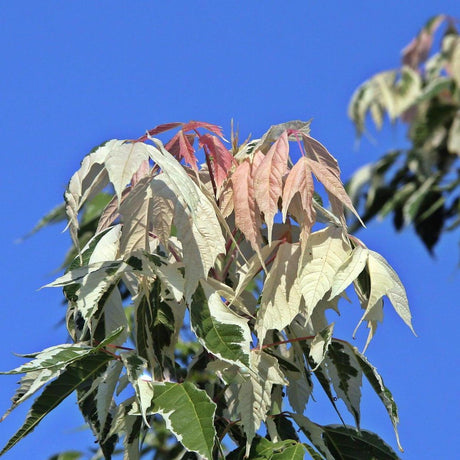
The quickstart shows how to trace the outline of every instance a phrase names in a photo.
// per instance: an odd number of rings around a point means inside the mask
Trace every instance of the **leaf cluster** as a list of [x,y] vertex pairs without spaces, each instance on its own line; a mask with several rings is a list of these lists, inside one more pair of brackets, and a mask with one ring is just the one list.
[[[75,249],[64,274],[46,286],[62,288],[67,303],[66,324],[72,342],[24,356],[32,360],[5,374],[23,374],[10,411],[41,389],[20,429],[0,453],[11,449],[66,397],[76,391],[79,407],[98,443],[97,456],[108,459],[123,451],[124,458],[137,459],[149,453],[155,458],[300,459],[308,454],[315,459],[354,458],[397,459],[392,449],[375,434],[361,429],[361,384],[367,380],[385,407],[397,435],[398,413],[394,399],[374,366],[352,344],[333,336],[334,324],[329,319],[329,310],[339,312],[339,302],[353,289],[363,312],[360,320],[370,328],[366,348],[383,318],[384,297],[411,329],[411,318],[404,286],[386,260],[348,232],[343,208],[357,214],[343,186],[337,161],[309,132],[309,122],[293,121],[271,127],[260,139],[240,143],[234,132],[228,145],[219,126],[195,121],[160,125],[136,140],[110,140],[93,149],[84,159],[65,190],[65,205],[42,222],[55,222],[64,210]],[[304,415],[316,387],[325,393],[343,425],[319,425]],[[341,400],[356,426],[345,425],[337,400]],[[326,209],[316,190],[321,185],[330,206]],[[173,136],[164,144],[157,136],[175,129]]]
[[[349,107],[349,116],[354,122],[359,136],[364,132],[367,114],[371,117],[377,128],[381,128],[386,113],[392,122],[400,120],[408,125],[407,135],[411,147],[388,152],[378,162],[361,167],[348,184],[348,191],[358,209],[363,209],[362,215],[365,223],[376,216],[383,218],[392,212],[394,226],[398,231],[411,224],[427,249],[431,252],[442,234],[458,228],[460,224],[460,39],[455,19],[444,15],[438,15],[430,20],[402,52],[402,65],[398,69],[378,73],[362,84],[353,94]],[[438,32],[444,30],[436,53],[430,54]]]

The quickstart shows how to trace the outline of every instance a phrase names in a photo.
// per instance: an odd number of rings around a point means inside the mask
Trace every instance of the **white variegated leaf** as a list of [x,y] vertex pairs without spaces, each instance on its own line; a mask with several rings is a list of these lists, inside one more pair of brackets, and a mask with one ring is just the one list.
[[331,226],[319,231],[312,233],[307,240],[303,256],[300,261],[299,268],[299,282],[304,300],[307,320],[318,303],[331,288],[337,273],[344,262],[348,259],[351,249],[342,237],[342,229]]
[[405,289],[395,271],[381,255],[373,251],[369,250],[369,255],[367,264],[371,285],[370,293],[366,309],[358,325],[363,321],[375,321],[380,319],[380,312],[374,313],[373,309],[380,309],[381,305],[379,302],[383,296],[387,296],[398,314],[414,333],[411,321],[411,315]]
[[313,422],[301,413],[297,413],[292,415],[297,424],[298,424],[302,431],[319,452],[324,456],[326,460],[335,460],[335,457],[331,453],[324,441],[323,435],[324,431],[322,427],[316,423]]
[[256,432],[259,428],[261,423],[265,419],[271,403],[271,392],[273,384],[286,385],[287,382],[279,367],[277,360],[266,353],[254,350],[251,354],[251,373],[246,381],[239,385],[237,410],[240,415],[241,419],[247,439],[246,450],[246,455],[248,455],[251,444]]
[[130,183],[132,178],[139,168],[149,157],[149,150],[147,145],[141,142],[125,142],[114,145],[105,159],[105,167],[108,173],[110,181],[113,185],[116,194],[120,204],[122,193],[126,186]]
[[89,154],[84,158],[78,171],[74,174],[70,180],[64,195],[66,206],[66,210],[69,220],[70,231],[74,243],[78,248],[78,237],[77,232],[79,227],[78,218],[78,213],[86,201],[104,188],[108,181],[108,175],[104,165],[105,160],[112,150],[120,145],[124,142],[115,139],[106,142]]
[[209,351],[221,359],[230,363],[243,367],[249,365],[251,334],[247,320],[233,312],[228,306],[224,304],[218,291],[213,288],[212,285],[201,279],[200,286],[196,291],[190,304],[191,320],[191,325],[201,344]]
[[330,344],[332,340],[332,336],[334,327],[334,323],[331,324],[316,334],[310,345],[310,358],[316,363],[316,367],[312,371],[316,370],[321,364],[325,358]]
[[268,330],[273,329],[281,330],[288,326],[299,312],[301,307],[301,292],[297,277],[297,270],[300,254],[300,244],[283,243],[278,247],[278,251],[272,266],[268,274],[264,284],[260,306],[257,316],[255,328],[260,342],[263,343],[264,338]]
[[135,391],[136,395],[136,399],[138,403],[140,412],[146,425],[150,426],[147,420],[147,412],[151,404],[152,395],[151,382],[148,382],[142,378],[143,375],[148,366],[148,362],[143,358],[137,355],[135,351],[128,351],[130,352],[121,353],[120,357],[127,371],[127,376]]
[[123,223],[120,245],[120,249],[121,257],[125,257],[136,250],[149,250],[149,244],[153,209],[152,202],[152,190],[150,186],[151,179],[148,176],[139,181],[127,195],[120,205],[120,213]]
[[[122,227],[119,223],[105,232],[103,236],[99,240],[93,251],[90,256],[88,264],[103,263],[107,261],[112,261],[118,258],[119,241]],[[84,247],[83,252],[84,252],[86,247],[88,247],[93,239]]]
[[325,360],[329,376],[333,385],[335,391],[338,397],[343,400],[346,406],[354,418],[358,429],[360,424],[360,407],[362,376],[362,371],[360,365],[357,360],[353,349],[346,344],[340,341],[334,340],[330,345]]
[[368,256],[368,252],[367,248],[357,245],[353,250],[346,261],[341,265],[334,277],[329,298],[332,299],[341,293],[357,278],[364,268],[366,264]]

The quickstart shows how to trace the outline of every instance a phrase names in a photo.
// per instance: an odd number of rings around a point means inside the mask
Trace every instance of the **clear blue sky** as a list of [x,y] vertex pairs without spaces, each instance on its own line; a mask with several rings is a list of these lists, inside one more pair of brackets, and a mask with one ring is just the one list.
[[[3,262],[1,266],[2,304],[0,311],[0,368],[7,371],[22,362],[10,353],[34,352],[67,340],[64,328],[55,327],[64,313],[59,290],[36,290],[51,280],[69,244],[68,234],[62,234],[63,225],[50,228],[19,245],[13,241],[28,231],[42,215],[61,201],[65,185],[84,155],[95,145],[110,138],[135,138],[159,123],[195,119],[217,123],[228,132],[231,118],[238,122],[242,135],[260,136],[270,125],[292,119],[313,119],[312,132],[339,160],[345,180],[359,166],[378,157],[387,148],[402,144],[404,129],[387,127],[375,146],[364,140],[356,151],[353,126],[346,116],[347,103],[356,86],[377,71],[398,66],[400,51],[430,16],[442,12],[460,16],[459,1],[310,1],[306,0],[233,2],[227,1],[161,2],[157,1],[37,2],[3,2],[0,23],[0,106],[3,177],[1,182]],[[401,441],[406,450],[403,459],[452,459],[458,457],[458,340],[459,308],[458,234],[446,237],[436,249],[437,260],[431,259],[410,229],[396,236],[389,223],[374,224],[358,235],[372,249],[379,251],[394,265],[407,289],[418,337],[414,337],[389,308],[368,353],[399,403]],[[77,430],[83,423],[71,396],[28,437],[5,456],[5,460],[43,459],[63,449],[92,446],[92,435]],[[362,427],[376,431],[395,447],[391,425],[374,394],[365,390]],[[0,442],[3,446],[24,420],[27,407],[17,409],[0,426]],[[18,378],[0,377],[0,413],[8,409]],[[344,306],[344,325],[340,329],[342,338],[349,338],[359,315],[358,306]],[[338,422],[319,406],[308,410],[321,422]],[[357,341],[360,346],[366,333],[363,327]]]

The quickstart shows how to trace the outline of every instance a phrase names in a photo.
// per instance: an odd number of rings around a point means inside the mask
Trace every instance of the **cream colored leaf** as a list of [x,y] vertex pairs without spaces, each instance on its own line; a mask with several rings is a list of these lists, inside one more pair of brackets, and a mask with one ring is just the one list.
[[260,306],[257,316],[255,328],[260,342],[262,344],[267,331],[271,329],[281,330],[288,326],[299,312],[301,304],[301,295],[300,288],[297,277],[297,270],[300,254],[300,248],[299,244],[282,243],[279,247],[275,259],[266,279],[264,284]]
[[166,249],[168,246],[168,242],[171,232],[171,228],[174,212],[175,195],[162,179],[165,175],[161,174],[151,180],[152,198],[152,230]]
[[302,156],[289,172],[284,185],[282,200],[282,207],[283,221],[286,221],[286,216],[294,196],[298,194],[300,198],[301,210],[302,222],[299,222],[305,231],[303,234],[306,238],[310,232],[315,220],[316,213],[313,204],[314,184],[307,158]]
[[240,415],[241,419],[247,439],[246,450],[246,455],[248,455],[250,446],[257,430],[258,430],[262,421],[266,419],[267,413],[271,403],[271,392],[273,384],[286,385],[287,383],[284,376],[279,367],[278,362],[275,358],[263,352],[257,351],[252,351],[250,355],[251,369],[252,371],[245,382],[239,385],[237,401],[237,410]]
[[299,265],[299,282],[302,294],[305,300],[306,319],[308,320],[315,307],[332,286],[336,274],[342,265],[347,259],[351,250],[349,246],[343,241],[341,228],[333,227],[327,227],[325,229],[312,233],[307,241],[303,256]]
[[359,215],[355,209],[350,198],[345,190],[339,177],[334,170],[332,170],[320,162],[314,160],[308,159],[309,165],[318,181],[321,182],[327,191],[343,203],[358,219],[362,224],[364,226]]
[[[89,259],[88,265],[110,261],[117,260],[120,241],[119,243],[121,232],[122,226],[119,224],[113,227],[109,230],[100,238]],[[100,236],[96,234],[94,238],[87,243],[83,251],[91,245],[91,241],[97,238]]]
[[121,196],[124,189],[131,181],[131,180],[141,166],[149,157],[148,151],[150,146],[140,142],[131,143],[131,141],[116,145],[112,148],[105,161],[105,166],[109,176],[110,181],[113,185],[114,189],[119,201],[121,201]]
[[[225,243],[220,226],[212,205],[194,182],[189,179],[195,205],[195,213],[190,213],[189,209],[181,200],[177,199],[174,204],[174,214],[173,221],[176,227],[178,239],[182,243],[183,259],[185,270],[185,281],[184,296],[188,303],[201,278],[206,278],[210,269],[214,264],[218,255],[225,252]],[[174,195],[170,192],[175,190],[170,178],[165,175],[161,179],[157,177],[157,181],[163,181],[165,185],[162,189],[158,184],[157,192],[161,190],[166,199],[174,199]]]
[[315,368],[311,369],[314,371],[319,367],[324,360],[330,344],[332,340],[332,336],[334,327],[334,323],[332,323],[316,334],[310,345],[310,351],[309,355],[316,364]]
[[368,249],[358,244],[353,250],[346,261],[342,265],[337,272],[334,278],[329,299],[331,300],[342,292],[357,278],[364,268],[366,264],[368,256]]
[[160,140],[149,138],[158,147],[156,148],[150,145],[146,145],[150,157],[162,170],[165,175],[168,179],[168,187],[174,192],[176,197],[184,203],[188,209],[188,212],[193,215],[196,213],[198,204],[201,198],[197,193],[198,188],[194,182],[189,176],[184,168],[164,147]]
[[138,249],[143,250],[148,250],[149,244],[153,207],[152,204],[152,190],[150,186],[151,178],[145,177],[138,182],[131,190],[124,200],[120,203],[120,213],[123,222],[123,226],[120,244],[120,252],[123,257]]
[[102,190],[108,182],[108,175],[104,165],[105,160],[113,149],[119,146],[124,142],[116,139],[105,143],[86,156],[84,158],[79,169],[71,178],[64,194],[66,205],[66,212],[68,216],[71,236],[76,247],[78,248],[78,231],[79,227],[78,218],[78,212],[87,200]]
[[[448,138],[447,142],[447,146],[450,153],[460,156],[460,109],[456,114],[449,130]],[[458,54],[459,67],[458,71],[460,74],[460,43],[457,49],[459,50],[457,54]],[[460,81],[460,75],[459,78]]]
[[358,325],[363,321],[374,321],[381,316],[373,310],[381,307],[379,302],[383,296],[387,296],[398,314],[411,330],[415,334],[411,321],[411,314],[405,289],[395,271],[381,255],[373,251],[369,250],[369,255],[367,263],[371,286],[367,307]]
[[254,196],[261,212],[263,212],[268,231],[268,239],[270,245],[272,234],[273,219],[278,210],[278,202],[282,194],[283,177],[287,170],[287,163],[289,152],[289,144],[286,130],[272,146],[255,171],[254,176]]
[[238,273],[239,278],[237,287],[235,291],[235,297],[239,297],[242,292],[248,285],[262,268],[261,259],[266,260],[269,256],[276,248],[280,243],[279,241],[273,242],[271,246],[267,245],[263,246],[260,251],[260,256],[255,254],[243,265],[239,268]]

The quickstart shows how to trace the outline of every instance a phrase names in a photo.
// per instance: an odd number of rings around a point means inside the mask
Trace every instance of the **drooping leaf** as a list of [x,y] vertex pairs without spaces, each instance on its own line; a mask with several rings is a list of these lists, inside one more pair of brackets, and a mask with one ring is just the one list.
[[263,343],[266,332],[271,329],[281,330],[288,326],[300,311],[301,307],[301,289],[297,277],[297,270],[300,254],[300,246],[296,244],[284,243],[279,246],[275,259],[264,283],[262,294],[255,327],[260,342]]
[[[173,192],[174,186],[168,177],[162,177],[163,187],[155,187],[156,192],[162,193],[165,199],[174,200],[174,211],[173,222],[176,226],[178,238],[182,244],[183,260],[185,267],[185,300],[189,301],[200,279],[207,277],[209,271],[213,266],[219,254],[225,252],[225,243],[220,225],[213,206],[209,200],[190,178],[190,187],[195,196],[195,213],[190,213],[183,203],[175,198]],[[161,178],[157,178],[154,182],[158,183]]]
[[260,227],[261,223],[260,213],[254,195],[254,189],[253,178],[254,170],[257,165],[252,163],[247,159],[238,165],[231,177],[233,189],[235,217],[235,224],[243,233],[255,251],[259,251],[261,243]]
[[149,157],[149,146],[141,142],[136,142],[132,143],[128,142],[123,142],[125,143],[114,145],[105,159],[105,167],[109,175],[109,179],[113,186],[120,203],[123,190],[130,183],[132,178],[139,168]]
[[339,425],[329,425],[321,427],[324,431],[323,436],[326,444],[335,458],[339,458],[345,460],[366,460],[370,459],[389,460],[398,460],[398,457],[391,447],[387,444],[376,434],[366,430],[362,430],[358,431],[351,427]]
[[66,206],[66,212],[68,217],[71,236],[76,247],[78,247],[78,231],[79,227],[78,216],[78,212],[87,200],[102,190],[108,182],[108,173],[104,167],[104,163],[107,157],[113,149],[121,145],[124,142],[116,139],[107,142],[95,149],[83,159],[79,170],[74,174],[70,180],[64,195]]
[[340,179],[340,170],[337,162],[322,144],[315,139],[309,136],[303,136],[303,139],[307,156],[308,164],[318,181],[322,183],[328,192],[334,196],[356,216],[359,221],[361,220],[357,212]]
[[354,347],[349,346],[353,351],[363,373],[369,382],[375,392],[384,405],[389,416],[394,429],[398,446],[401,452],[403,450],[400,443],[397,427],[399,423],[399,418],[397,406],[389,389],[385,386],[382,378],[375,367],[371,365],[367,358]]
[[149,250],[150,233],[152,230],[153,210],[151,180],[148,176],[139,181],[126,197],[120,205],[119,210],[123,224],[120,242],[120,254],[125,257],[136,250]]
[[145,372],[148,367],[148,361],[137,354],[136,350],[126,352],[122,353],[121,352],[120,357],[126,369],[128,379],[134,388],[139,409],[145,424],[149,427],[149,423],[147,419],[147,413],[151,403],[151,383],[143,378]]
[[361,395],[362,373],[359,363],[358,363],[353,350],[345,344],[336,340],[333,340],[327,350],[326,363],[329,376],[338,397],[343,400],[347,408],[353,416],[358,429],[360,426],[360,405]]
[[289,144],[286,131],[284,132],[272,146],[258,166],[254,173],[254,197],[260,210],[264,216],[264,220],[267,225],[268,233],[268,242],[271,243],[272,237],[273,218],[278,211],[278,202],[282,195],[282,191],[283,177],[287,170],[287,163],[289,152]]
[[[302,224],[303,230],[302,237],[307,238],[315,221],[316,213],[313,204],[314,185],[310,167],[307,158],[302,156],[292,168],[289,173],[286,179],[283,190],[282,203],[283,222],[285,221],[289,207],[295,195],[299,194],[301,206],[303,220]],[[300,218],[296,214],[295,218]]]
[[217,189],[220,190],[221,187],[228,175],[234,159],[230,152],[217,137],[209,134],[204,134],[199,137],[200,145],[204,147],[210,157],[210,163]]
[[344,263],[340,267],[334,277],[329,298],[331,300],[342,292],[357,278],[364,268],[366,264],[368,256],[368,252],[367,248],[357,245]]
[[379,306],[378,301],[384,296],[388,297],[397,313],[415,334],[411,321],[411,315],[408,304],[406,292],[397,274],[384,258],[379,254],[373,251],[369,250],[367,265],[371,282],[371,289],[367,307],[358,325],[363,321],[368,320],[371,314],[373,309]]
[[332,336],[334,325],[334,323],[332,323],[322,330],[317,333],[313,339],[310,344],[310,358],[316,365],[313,371],[317,369],[319,365],[323,362],[326,357],[328,350],[332,340]]
[[266,419],[267,411],[271,402],[271,391],[274,384],[285,385],[286,381],[284,376],[280,369],[276,359],[266,353],[259,351],[252,351],[250,355],[250,368],[252,371],[244,382],[238,386],[237,406],[237,410],[240,415],[241,419],[247,439],[246,448],[246,455],[248,454],[251,444],[256,432],[259,428],[262,421]]
[[0,453],[0,456],[9,450],[36,427],[44,417],[56,407],[68,396],[72,393],[87,379],[96,377],[105,369],[107,362],[113,358],[110,355],[100,352],[87,356],[69,365],[61,375],[47,386],[41,394],[34,402],[29,412],[23,425],[8,442]]
[[305,300],[306,317],[309,318],[317,304],[329,290],[332,286],[335,276],[342,265],[348,258],[350,253],[350,248],[344,241],[342,237],[341,229],[334,227],[328,227],[325,229],[312,233],[307,240],[303,258],[299,263],[299,282],[302,294]]
[[303,432],[314,446],[321,454],[327,460],[334,460],[335,458],[331,453],[323,438],[324,430],[322,426],[312,422],[309,418],[300,413],[296,413],[292,415],[295,421]]
[[[135,302],[136,349],[138,354],[150,363],[150,369],[154,369],[159,364],[161,372],[165,364],[165,350],[170,346],[175,330],[175,326],[174,315],[169,306],[161,297],[161,287],[159,279],[156,279],[146,292],[141,292]],[[161,374],[158,378],[165,378]]]

